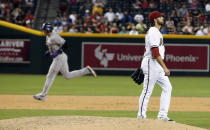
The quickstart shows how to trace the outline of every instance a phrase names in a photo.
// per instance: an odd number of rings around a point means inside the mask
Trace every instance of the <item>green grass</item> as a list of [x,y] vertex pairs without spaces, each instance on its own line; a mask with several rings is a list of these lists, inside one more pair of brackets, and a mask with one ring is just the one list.
[[[67,80],[60,75],[56,77],[56,78],[48,94],[59,95],[82,95],[115,96],[139,96],[142,89],[142,85],[138,86],[133,82],[129,76],[99,76],[98,78],[94,78],[91,76],[85,76],[73,79]],[[45,82],[45,75],[32,75],[0,74],[0,94],[33,94],[37,93],[41,91]],[[171,83],[173,87],[172,96],[187,97],[210,97],[210,89],[209,85],[210,77],[170,77]],[[153,92],[153,96],[159,96],[161,92],[161,89],[157,84]]]
[[[61,75],[57,76],[53,85],[50,90],[49,94],[56,95],[84,95],[96,96],[94,95],[103,96],[139,96],[142,89],[142,85],[138,86],[133,82],[129,76],[99,76],[98,78],[94,78],[91,76],[85,76],[69,80],[65,80]],[[10,74],[0,74],[0,94],[24,94],[28,95],[35,94],[41,91],[45,82],[46,75],[32,75]],[[99,111],[63,110],[0,110],[0,119],[5,119],[21,117],[42,116],[63,116],[69,115],[92,116],[119,117],[128,117],[135,118],[138,111]],[[210,97],[210,89],[209,85],[210,77],[170,77],[171,83],[173,87],[172,96],[185,97]],[[210,112],[169,112],[169,117],[177,121],[176,122],[210,129]],[[160,96],[161,90],[157,84],[153,92],[153,96]],[[156,118],[157,112],[148,111],[148,118]]]
[[[77,116],[94,116],[113,117],[125,117],[136,118],[137,111],[92,111],[72,110],[1,110],[0,108],[0,119],[5,119],[22,117],[41,116]],[[210,129],[210,123],[209,125],[210,117],[210,112],[169,112],[169,117],[170,117],[176,121],[178,123],[186,124],[199,127],[206,128]],[[157,115],[158,112],[154,111],[148,111],[147,116],[148,114],[148,118],[152,118],[155,119]]]

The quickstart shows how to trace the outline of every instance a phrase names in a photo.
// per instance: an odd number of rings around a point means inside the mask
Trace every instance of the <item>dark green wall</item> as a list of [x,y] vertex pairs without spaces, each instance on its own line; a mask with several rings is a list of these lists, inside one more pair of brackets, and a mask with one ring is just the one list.
[[33,73],[31,74],[38,73],[42,73],[44,70],[44,65],[47,64],[43,62],[44,60],[43,54],[44,52],[45,47],[44,44],[45,38],[26,33],[8,28],[2,27],[0,25],[0,39],[30,39],[30,59],[31,63],[29,64],[14,64],[0,63],[0,73]]
[[[46,49],[45,42],[45,37],[41,36],[38,36],[19,31],[8,28],[2,27],[0,25],[0,39],[31,39],[30,58],[31,63],[29,64],[10,64],[0,63],[0,73],[20,73],[39,74],[43,74],[47,73],[49,67],[52,59],[43,55]],[[82,46],[81,43],[84,42],[105,42],[128,43],[144,43],[144,39],[142,38],[119,38],[87,37],[64,37],[65,40],[68,48],[64,51],[68,54],[69,68],[71,70],[80,69],[81,65],[81,50]],[[172,43],[199,44],[210,44],[210,39],[164,39],[164,42],[168,44]],[[210,72],[172,72],[172,75],[195,76],[210,76]],[[97,71],[98,74],[113,75],[129,75],[133,72],[131,71]]]

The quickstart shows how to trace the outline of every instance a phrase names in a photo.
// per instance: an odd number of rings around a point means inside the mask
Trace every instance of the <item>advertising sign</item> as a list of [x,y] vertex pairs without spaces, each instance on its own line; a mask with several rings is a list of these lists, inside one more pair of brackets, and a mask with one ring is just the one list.
[[[87,42],[83,42],[82,47],[82,67],[89,65],[95,69],[98,70],[133,70],[139,67],[144,53],[144,45],[143,43],[139,44],[135,43],[107,43]],[[204,71],[204,72],[209,70],[209,45],[177,44],[169,44],[165,45],[166,49],[165,56],[165,62],[168,68],[172,71]]]
[[0,39],[0,63],[30,63],[29,57],[30,47],[30,40],[28,39]]

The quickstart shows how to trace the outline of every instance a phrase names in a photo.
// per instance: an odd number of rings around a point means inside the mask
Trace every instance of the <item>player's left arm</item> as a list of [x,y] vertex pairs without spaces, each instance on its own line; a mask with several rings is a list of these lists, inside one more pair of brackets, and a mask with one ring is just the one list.
[[164,71],[166,76],[170,76],[170,72],[166,65],[165,64],[162,58],[159,53],[159,48],[158,47],[154,47],[153,49],[152,47],[152,53],[153,55],[156,59],[159,64],[160,64]]

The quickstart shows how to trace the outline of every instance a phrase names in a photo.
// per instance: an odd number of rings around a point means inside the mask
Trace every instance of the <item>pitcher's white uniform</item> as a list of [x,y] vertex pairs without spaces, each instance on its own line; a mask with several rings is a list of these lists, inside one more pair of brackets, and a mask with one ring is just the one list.
[[170,103],[172,87],[169,80],[168,76],[165,76],[165,73],[163,69],[154,57],[153,58],[152,49],[154,47],[158,47],[159,49],[160,56],[164,59],[165,48],[163,42],[163,37],[159,30],[155,27],[151,27],[148,31],[146,35],[145,42],[145,48],[146,50],[144,54],[144,57],[142,61],[141,67],[143,71],[145,76],[144,79],[144,83],[142,92],[140,96],[139,103],[139,107],[138,116],[136,117],[142,118],[146,118],[146,113],[149,100],[156,82],[159,84],[162,89],[161,97],[160,102],[160,109],[158,115],[158,117],[167,117]]

